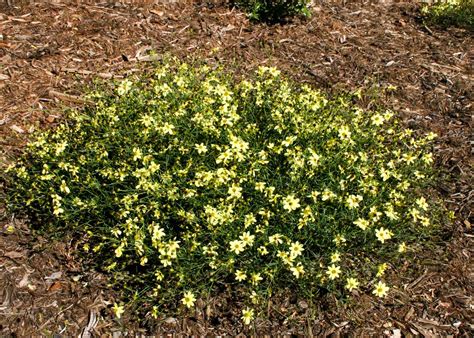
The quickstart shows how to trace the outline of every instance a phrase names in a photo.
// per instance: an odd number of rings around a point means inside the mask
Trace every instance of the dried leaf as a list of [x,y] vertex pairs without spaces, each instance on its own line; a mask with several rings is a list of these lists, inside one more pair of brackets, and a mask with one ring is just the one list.
[[20,127],[16,125],[11,125],[10,128],[11,129],[17,132],[18,133],[22,134],[25,133],[24,129],[23,129]]
[[45,279],[50,280],[58,279],[62,277],[62,272],[60,271],[52,273],[50,276],[45,277]]
[[21,258],[25,256],[25,254],[24,252],[10,251],[3,254],[7,257],[13,259]]
[[62,286],[60,282],[55,282],[49,287],[48,291],[50,292],[54,292],[59,290],[62,289]]

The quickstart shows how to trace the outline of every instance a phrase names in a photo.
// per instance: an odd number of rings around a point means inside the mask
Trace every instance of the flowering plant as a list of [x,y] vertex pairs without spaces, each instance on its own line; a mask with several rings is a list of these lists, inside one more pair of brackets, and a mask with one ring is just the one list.
[[[358,288],[368,288],[379,296],[385,296],[390,289],[381,279],[390,262],[410,248],[410,244],[429,230],[436,219],[423,189],[429,183],[433,158],[429,150],[434,134],[416,138],[412,130],[402,128],[391,111],[365,111],[351,103],[350,97],[329,98],[307,85],[299,86],[283,78],[276,68],[260,67],[253,78],[236,82],[220,69],[214,70],[205,65],[195,66],[176,61],[166,61],[151,76],[119,82],[112,91],[96,90],[87,96],[96,102],[93,107],[72,112],[68,121],[54,130],[42,132],[28,144],[23,157],[10,168],[9,203],[11,209],[24,211],[46,229],[71,231],[80,235],[83,250],[100,263],[100,267],[110,272],[126,296],[142,305],[153,316],[172,311],[177,307],[190,308],[222,283],[244,292],[248,307],[242,311],[243,322],[249,324],[258,313],[263,299],[287,287],[310,298],[322,287],[349,293]],[[121,315],[125,309],[116,303],[114,309]]]

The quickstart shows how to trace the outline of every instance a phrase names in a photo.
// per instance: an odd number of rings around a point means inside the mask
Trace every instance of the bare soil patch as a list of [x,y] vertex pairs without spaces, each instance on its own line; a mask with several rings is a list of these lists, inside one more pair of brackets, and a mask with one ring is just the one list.
[[[357,336],[441,335],[471,336],[474,331],[473,186],[473,42],[473,33],[459,29],[442,30],[424,26],[419,17],[418,5],[410,3],[373,4],[353,2],[321,1],[316,5],[312,19],[271,26],[250,24],[244,14],[228,8],[202,2],[161,6],[110,5],[30,3],[17,7],[0,6],[0,134],[2,169],[21,148],[33,130],[51,127],[60,122],[62,109],[66,106],[80,107],[83,88],[95,78],[120,78],[130,76],[152,66],[150,50],[156,51],[158,56],[168,52],[181,57],[190,56],[224,64],[238,72],[245,73],[262,64],[276,65],[292,77],[332,92],[362,88],[366,93],[361,103],[369,107],[377,102],[400,113],[407,125],[415,129],[432,130],[440,135],[436,151],[437,165],[445,172],[438,189],[457,216],[454,224],[446,227],[434,246],[415,258],[411,265],[400,267],[388,279],[395,289],[387,299],[380,301],[362,293],[346,305],[329,296],[321,296],[317,313],[309,313],[304,302],[287,297],[276,304],[269,304],[269,320],[257,322],[254,328],[244,329],[237,319],[240,315],[230,298],[223,297],[198,307],[193,317],[169,318],[163,322],[144,321],[142,326],[129,314],[119,321],[112,316],[110,307],[116,296],[107,286],[107,276],[87,269],[74,255],[74,242],[68,240],[54,241],[33,236],[27,225],[2,211],[0,242],[0,333],[22,336],[45,334],[109,334],[113,332],[139,331],[155,333],[216,334],[301,334],[310,335],[349,334]],[[7,231],[9,226],[15,227],[12,234]]]

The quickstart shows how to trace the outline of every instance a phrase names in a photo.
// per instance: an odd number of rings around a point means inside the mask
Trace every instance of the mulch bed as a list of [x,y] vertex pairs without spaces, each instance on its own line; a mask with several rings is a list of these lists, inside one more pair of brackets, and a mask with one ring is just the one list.
[[[0,333],[24,336],[45,334],[88,335],[135,332],[200,334],[300,334],[317,336],[348,334],[356,336],[471,336],[474,332],[474,296],[473,173],[473,39],[472,32],[454,28],[443,30],[422,24],[417,4],[385,2],[374,4],[351,1],[316,1],[311,19],[270,26],[250,23],[242,13],[222,5],[202,2],[169,5],[77,4],[28,3],[15,7],[0,4],[0,162],[9,163],[34,130],[52,127],[60,121],[63,107],[80,107],[82,90],[96,78],[108,79],[132,76],[152,66],[151,49],[161,55],[167,52],[180,57],[188,56],[226,65],[239,73],[247,73],[260,65],[276,65],[292,78],[321,88],[331,93],[362,88],[365,94],[360,104],[370,107],[377,104],[397,111],[410,128],[435,131],[440,136],[436,148],[436,161],[443,174],[438,190],[456,216],[455,222],[446,227],[434,246],[413,258],[413,262],[387,277],[394,290],[387,299],[381,301],[362,293],[346,305],[329,296],[322,296],[316,312],[310,314],[304,301],[283,297],[279,303],[269,304],[269,320],[255,322],[256,326],[245,330],[238,320],[240,314],[229,298],[224,297],[198,307],[193,317],[169,318],[161,322],[146,321],[140,324],[127,315],[121,321],[113,318],[110,307],[117,295],[107,285],[107,276],[89,270],[74,255],[74,240],[53,241],[32,235],[27,225],[1,209],[0,264]],[[13,234],[8,233],[7,226],[15,226]],[[389,86],[397,86],[393,91],[382,90]]]

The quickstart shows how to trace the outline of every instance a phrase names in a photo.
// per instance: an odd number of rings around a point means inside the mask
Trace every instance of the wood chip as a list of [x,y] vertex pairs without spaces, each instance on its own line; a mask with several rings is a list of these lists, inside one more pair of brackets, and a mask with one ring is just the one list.
[[54,97],[60,100],[69,102],[85,104],[88,103],[92,103],[80,97],[67,94],[58,92],[50,89],[49,94],[52,97]]
[[25,133],[24,129],[23,129],[20,127],[16,125],[11,125],[10,128],[11,129],[18,133],[22,134]]

